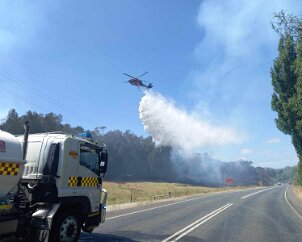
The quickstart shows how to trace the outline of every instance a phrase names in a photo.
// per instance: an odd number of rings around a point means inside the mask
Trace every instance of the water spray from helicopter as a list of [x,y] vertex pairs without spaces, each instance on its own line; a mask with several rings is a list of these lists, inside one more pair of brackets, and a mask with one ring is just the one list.
[[166,98],[160,94],[150,90],[146,90],[140,102],[139,109],[139,116],[145,129],[151,136],[157,147],[164,146],[169,146],[172,148],[171,157],[177,172],[181,177],[187,178],[198,183],[202,181],[212,184],[216,184],[221,182],[221,170],[222,162],[214,158],[205,151],[212,146],[222,146],[242,142],[242,135],[234,129],[227,127],[218,126],[208,121],[199,118],[185,110],[178,107],[174,101]]
[[240,142],[242,139],[241,135],[233,129],[226,127],[216,126],[208,121],[196,118],[194,115],[185,110],[178,107],[173,100],[169,100],[158,93],[150,90],[144,92],[144,95],[141,100],[139,108],[139,115],[145,130],[152,136],[153,140],[157,146],[170,146],[179,150],[181,150],[187,155],[194,153],[200,148],[207,146],[221,146]]

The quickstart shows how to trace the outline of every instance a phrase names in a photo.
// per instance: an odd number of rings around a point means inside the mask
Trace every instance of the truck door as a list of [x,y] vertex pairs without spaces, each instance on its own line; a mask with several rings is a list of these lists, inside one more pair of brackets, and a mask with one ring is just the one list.
[[91,205],[91,212],[95,212],[99,211],[99,207],[101,198],[101,185],[100,183],[101,179],[99,179],[100,175],[100,154],[98,149],[92,145],[84,143],[80,143],[80,151],[78,171],[78,177],[80,186],[76,187],[80,194],[87,196],[89,198]]
[[66,141],[61,143],[60,147],[63,152],[60,152],[60,157],[61,155],[60,161],[58,166],[58,170],[57,174],[61,177],[57,180],[58,193],[59,197],[68,197],[76,195],[76,190],[74,189],[78,186],[77,181],[79,152],[79,142],[73,139],[69,138],[65,140]]

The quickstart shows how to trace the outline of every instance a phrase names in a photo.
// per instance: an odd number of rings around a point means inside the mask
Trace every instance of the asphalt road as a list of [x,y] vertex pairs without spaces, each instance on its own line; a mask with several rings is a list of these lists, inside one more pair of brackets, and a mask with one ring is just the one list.
[[96,229],[92,234],[82,233],[79,241],[103,241],[101,242],[124,241],[130,242],[139,241],[183,241],[187,242],[194,241],[228,241],[232,242],[239,241],[270,241],[277,242],[302,241],[302,207],[299,201],[294,195],[290,186],[283,186],[269,187],[233,192],[229,192],[207,195],[182,200],[165,202],[107,213],[107,218],[106,222]]

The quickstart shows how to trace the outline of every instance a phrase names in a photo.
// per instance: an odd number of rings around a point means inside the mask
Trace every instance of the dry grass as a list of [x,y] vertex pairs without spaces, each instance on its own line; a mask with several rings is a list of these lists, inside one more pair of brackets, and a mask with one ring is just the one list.
[[104,182],[103,187],[107,190],[109,194],[108,201],[108,205],[120,204],[124,203],[146,201],[151,201],[155,199],[159,199],[171,197],[176,197],[207,193],[235,189],[239,189],[244,187],[232,187],[214,188],[174,183],[167,183],[145,182],[132,182],[122,183],[108,182]]
[[302,186],[295,185],[294,187],[294,191],[297,196],[297,198],[298,196],[301,201],[302,199]]

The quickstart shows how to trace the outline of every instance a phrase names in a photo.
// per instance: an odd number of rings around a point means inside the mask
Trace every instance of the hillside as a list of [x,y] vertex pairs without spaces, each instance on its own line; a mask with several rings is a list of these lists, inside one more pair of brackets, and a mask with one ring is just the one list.
[[[108,173],[105,179],[106,181],[129,182],[144,181],[167,182],[174,182],[216,187],[217,186],[224,186],[226,178],[233,178],[232,186],[251,185],[270,185],[278,181],[285,182],[287,181],[294,182],[297,175],[297,167],[286,167],[282,169],[274,169],[270,168],[254,167],[252,161],[239,160],[239,161],[226,162],[213,159],[207,153],[201,154],[193,154],[187,158],[180,156],[168,146],[164,147],[156,147],[152,141],[152,137],[139,137],[128,130],[124,132],[116,130],[104,132],[104,127],[90,130],[95,141],[100,142],[104,142],[107,146],[109,154],[109,162]],[[54,113],[40,114],[29,110],[26,114],[20,116],[13,108],[8,114],[6,118],[4,116],[0,125],[0,129],[15,134],[19,134],[23,132],[23,124],[27,119],[31,125],[31,133],[47,132],[54,131],[63,131],[68,133],[77,134],[85,130],[79,126],[73,127],[69,124],[62,124],[63,117]]]

